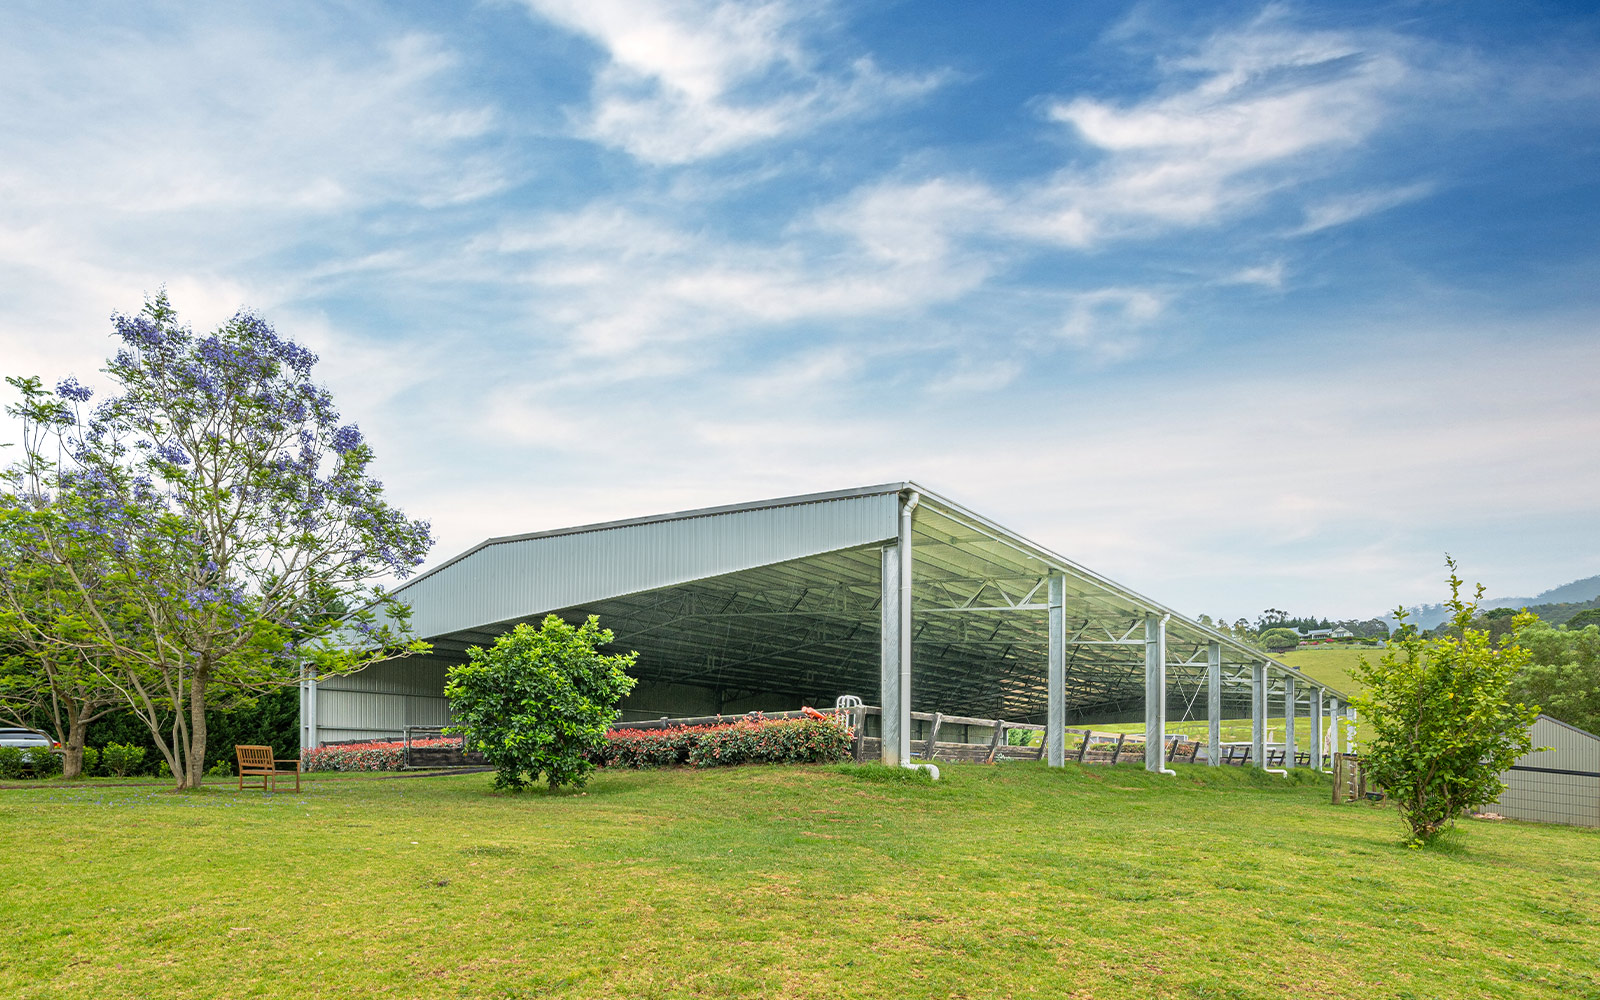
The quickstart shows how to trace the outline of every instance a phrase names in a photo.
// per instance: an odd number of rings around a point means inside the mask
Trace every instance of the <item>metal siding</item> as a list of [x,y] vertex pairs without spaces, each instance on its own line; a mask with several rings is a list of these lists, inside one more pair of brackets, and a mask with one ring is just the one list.
[[[1546,772],[1510,770],[1500,776],[1506,787],[1492,810],[1511,818],[1531,821],[1600,827],[1600,778],[1576,774],[1554,774]],[[1517,761],[1517,766],[1546,768],[1600,774],[1600,739],[1560,723],[1546,716],[1540,716],[1531,727],[1533,746],[1551,748],[1531,751]]]
[[318,683],[317,713],[318,739],[323,742],[402,735],[404,727],[410,725],[444,725],[448,720],[448,703],[443,694],[447,664],[426,657],[408,658],[375,664],[358,673],[330,678]]
[[438,636],[459,630],[498,623],[617,596],[662,588],[892,538],[897,530],[898,496],[885,494],[707,515],[492,544],[398,592],[415,609],[411,627],[421,636]]

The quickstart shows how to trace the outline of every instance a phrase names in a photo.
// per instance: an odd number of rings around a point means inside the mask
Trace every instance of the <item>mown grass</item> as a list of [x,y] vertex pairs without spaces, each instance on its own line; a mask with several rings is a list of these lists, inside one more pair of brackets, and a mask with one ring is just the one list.
[[6,886],[0,993],[15,997],[804,997],[1600,997],[1600,835],[1588,830],[1470,821],[1443,850],[1404,850],[1392,811],[1377,806],[1330,806],[1323,780],[1302,771],[1291,782],[1245,770],[1179,766],[1176,779],[1147,775],[1140,767],[951,766],[938,784],[860,767],[601,773],[584,794],[492,795],[487,775],[382,781],[308,781],[301,795],[62,786],[0,793],[0,875]]
[[[1206,719],[1173,720],[1169,718],[1165,726],[1167,736],[1179,735],[1203,743],[1209,736],[1209,725]],[[1249,742],[1252,738],[1252,722],[1248,719],[1224,719],[1220,727],[1220,737],[1223,742]],[[1144,731],[1144,722],[1106,724],[1089,727],[1096,733],[1126,733],[1142,742]],[[1269,743],[1281,743],[1285,734],[1285,718],[1280,716],[1266,718],[1264,726],[1267,739]],[[1303,714],[1296,719],[1297,746],[1301,750],[1306,750],[1312,738],[1311,720]],[[1081,738],[1076,733],[1069,733],[1066,742],[1069,757],[1075,753]]]
[[1379,648],[1326,647],[1294,650],[1274,655],[1280,662],[1296,668],[1315,681],[1330,686],[1351,696],[1362,693],[1365,689],[1353,676],[1359,657],[1366,656],[1370,662],[1376,662],[1385,652]]

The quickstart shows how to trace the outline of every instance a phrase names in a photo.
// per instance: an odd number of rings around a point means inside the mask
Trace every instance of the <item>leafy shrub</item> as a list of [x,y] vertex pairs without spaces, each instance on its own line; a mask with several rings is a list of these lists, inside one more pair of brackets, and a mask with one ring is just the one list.
[[83,749],[81,775],[90,776],[96,772],[100,764],[100,752],[97,748],[86,745]]
[[13,747],[0,747],[0,780],[16,780],[23,777],[25,766],[25,760],[21,748]]
[[63,764],[62,757],[47,747],[29,747],[23,749],[22,755],[25,767],[33,777],[40,778],[52,776],[61,772]]
[[593,614],[576,628],[552,613],[536,629],[524,622],[498,637],[492,648],[469,647],[467,664],[450,667],[446,692],[456,724],[445,731],[466,734],[467,749],[482,753],[495,768],[494,788],[519,791],[544,777],[552,790],[566,784],[583,785],[594,764],[592,758],[605,746],[607,729],[619,717],[615,706],[636,684],[626,671],[634,662],[637,654],[605,655],[598,649],[614,640],[613,632],[601,628]]
[[606,734],[606,742],[595,758],[597,764],[635,768],[689,764],[699,767],[727,766],[750,763],[833,763],[849,759],[851,735],[845,726],[830,719],[756,719],[719,725],[647,730],[612,730]]
[[[371,771],[397,771],[405,768],[405,744],[400,741],[373,741],[364,743],[346,744],[301,750],[301,767],[303,771],[344,772]],[[455,738],[432,738],[412,741],[411,746],[418,747],[455,746],[461,742]]]
[[[1399,636],[1376,664],[1361,658],[1354,675],[1369,691],[1355,701],[1362,718],[1362,766],[1369,779],[1384,789],[1411,831],[1410,845],[1420,847],[1439,838],[1467,808],[1495,801],[1504,789],[1498,776],[1532,747],[1529,728],[1539,709],[1510,701],[1513,681],[1532,654],[1517,644],[1514,633],[1493,644],[1489,630],[1473,626],[1484,588],[1480,584],[1472,601],[1463,600],[1455,561],[1448,556],[1451,627],[1427,638],[1413,633]],[[1511,619],[1519,630],[1533,624],[1534,617],[1522,612]]]
[[232,762],[225,760],[219,760],[205,771],[205,775],[209,777],[234,777],[234,766]]
[[136,772],[142,764],[145,754],[145,747],[126,744],[112,743],[105,746],[101,753],[101,759],[107,771],[119,777],[127,776],[131,772]]

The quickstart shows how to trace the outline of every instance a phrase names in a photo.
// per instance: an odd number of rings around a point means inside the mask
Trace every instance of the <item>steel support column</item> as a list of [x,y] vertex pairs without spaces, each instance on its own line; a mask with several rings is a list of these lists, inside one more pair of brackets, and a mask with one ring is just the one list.
[[1324,721],[1324,700],[1326,696],[1326,690],[1320,687],[1315,687],[1312,692],[1311,713],[1311,727],[1313,739],[1310,749],[1309,763],[1311,768],[1319,771],[1323,769],[1324,751],[1326,736]]
[[909,713],[908,692],[902,692],[900,661],[900,560],[898,543],[883,546],[881,554],[881,617],[880,680],[882,707],[880,760],[884,765],[894,767],[909,759]]
[[1046,740],[1048,767],[1062,767],[1065,760],[1065,630],[1064,610],[1065,592],[1065,575],[1051,572],[1048,582],[1048,663]]
[[1251,665],[1252,763],[1257,767],[1266,768],[1265,722],[1267,711],[1268,694],[1267,689],[1267,668],[1265,663],[1258,662]]
[[1209,765],[1217,766],[1220,762],[1222,699],[1222,659],[1220,642],[1211,642],[1208,647],[1208,699],[1207,703],[1208,733],[1207,755]]
[[1146,673],[1145,696],[1145,765],[1147,770],[1158,772],[1165,768],[1166,675],[1166,637],[1164,616],[1150,614],[1145,617],[1145,657]]
[[1297,752],[1295,722],[1297,693],[1295,678],[1291,675],[1285,675],[1285,700],[1284,768],[1292,768],[1296,766],[1295,759]]

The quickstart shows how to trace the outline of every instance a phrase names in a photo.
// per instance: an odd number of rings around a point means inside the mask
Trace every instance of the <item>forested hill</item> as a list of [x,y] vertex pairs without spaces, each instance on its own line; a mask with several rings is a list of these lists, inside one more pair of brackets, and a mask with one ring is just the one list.
[[[1600,606],[1600,574],[1568,583],[1545,591],[1533,597],[1486,598],[1482,605],[1485,610],[1500,608],[1527,608],[1551,624],[1561,624],[1581,610]],[[1443,604],[1427,604],[1407,608],[1410,623],[1421,629],[1430,629],[1445,621],[1450,614]],[[1392,629],[1397,622],[1391,613],[1381,617]]]

